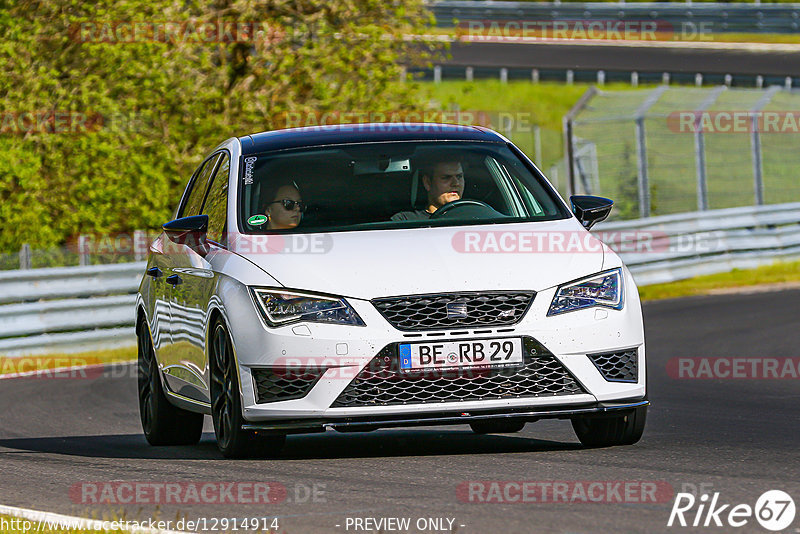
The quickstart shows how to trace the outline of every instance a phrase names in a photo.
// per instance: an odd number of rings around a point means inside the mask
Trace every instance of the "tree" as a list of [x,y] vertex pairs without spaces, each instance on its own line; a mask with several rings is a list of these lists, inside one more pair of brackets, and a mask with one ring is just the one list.
[[36,246],[55,245],[81,232],[113,233],[156,227],[169,218],[192,171],[210,149],[225,138],[280,127],[287,112],[322,112],[334,110],[399,110],[412,108],[417,97],[417,85],[399,82],[402,62],[423,63],[437,51],[406,36],[422,34],[433,21],[420,0],[393,1],[367,0],[220,0],[216,2],[103,0],[93,2],[20,0],[0,2],[0,70],[0,169],[0,250],[16,250],[23,241]]

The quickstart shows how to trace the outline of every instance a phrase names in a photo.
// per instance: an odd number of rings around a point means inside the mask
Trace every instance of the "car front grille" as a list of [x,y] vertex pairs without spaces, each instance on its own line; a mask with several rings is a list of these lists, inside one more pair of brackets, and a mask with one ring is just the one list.
[[265,403],[295,399],[305,397],[325,372],[327,367],[303,367],[302,369],[286,368],[252,368],[252,375],[254,380],[257,403]]
[[586,393],[584,389],[562,364],[543,346],[532,337],[523,337],[524,358],[522,365],[512,367],[460,368],[445,370],[430,370],[404,371],[399,368],[398,343],[391,344],[381,350],[336,399],[331,407],[353,407],[422,404],[570,395]]
[[638,360],[637,349],[629,349],[629,350],[610,353],[594,354],[588,355],[603,376],[607,381],[622,382],[637,382],[638,378]]
[[461,292],[455,293],[416,295],[373,299],[372,302],[381,314],[397,329],[407,331],[480,326],[499,326],[515,324],[521,320],[534,298],[535,292]]

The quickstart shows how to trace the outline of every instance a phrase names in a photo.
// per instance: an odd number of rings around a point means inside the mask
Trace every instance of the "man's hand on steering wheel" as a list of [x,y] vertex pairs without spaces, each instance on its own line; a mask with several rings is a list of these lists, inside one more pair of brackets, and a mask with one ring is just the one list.
[[431,215],[430,219],[437,219],[443,217],[447,214],[462,207],[477,206],[487,208],[494,212],[495,210],[486,203],[478,200],[466,199],[458,199],[445,204],[439,208]]

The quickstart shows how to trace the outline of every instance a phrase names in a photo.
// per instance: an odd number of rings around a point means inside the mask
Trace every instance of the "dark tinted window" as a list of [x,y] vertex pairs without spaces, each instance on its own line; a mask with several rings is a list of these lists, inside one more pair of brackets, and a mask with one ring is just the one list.
[[193,181],[188,196],[181,212],[177,217],[185,217],[195,215],[199,215],[200,213],[210,177],[220,156],[221,155],[217,154],[207,160]]
[[[301,232],[362,230],[478,223],[529,222],[567,218],[570,214],[541,177],[525,164],[503,143],[442,142],[369,143],[293,150],[244,156],[241,172],[240,219],[243,231],[255,233],[287,230]],[[282,196],[292,197],[283,211],[301,215],[300,223],[285,224],[281,227],[270,223],[283,208],[275,203]],[[457,209],[445,210],[435,217],[424,215],[433,201],[451,200],[460,196],[463,201]],[[437,186],[438,197],[430,192],[426,180],[444,174],[452,174],[453,191],[461,188],[460,193],[448,192],[446,184]],[[301,201],[304,206],[298,207],[294,201]]]
[[202,213],[209,216],[208,239],[220,243],[225,243],[224,237],[226,218],[230,161],[228,154],[224,153],[223,158],[214,177],[206,198]]

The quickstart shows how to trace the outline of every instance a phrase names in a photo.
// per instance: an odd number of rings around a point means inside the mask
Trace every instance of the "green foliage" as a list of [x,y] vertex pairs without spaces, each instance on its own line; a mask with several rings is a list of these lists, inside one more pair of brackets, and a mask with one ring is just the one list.
[[[207,152],[225,138],[279,127],[286,112],[410,109],[416,101],[417,84],[396,82],[401,77],[400,58],[424,63],[433,50],[402,38],[406,35],[423,33],[432,21],[421,0],[348,0],[340,3],[323,0],[219,0],[215,2],[185,1],[99,0],[95,2],[21,0],[0,2],[0,72],[0,170],[0,251],[16,251],[24,241],[37,248],[59,244],[80,233],[113,233],[158,227],[172,214],[188,177]],[[258,23],[268,32],[248,42],[207,42],[198,34],[181,33],[185,37],[152,41],[120,42],[127,35],[115,30],[114,21],[201,23]],[[32,126],[29,118],[38,116],[41,124]]]
[[[462,81],[445,81],[439,84],[430,84],[424,88],[429,98],[433,99],[446,109],[456,104],[462,110],[490,110],[508,112],[525,112],[528,120],[533,124],[537,124],[544,128],[561,131],[562,125],[562,118],[587,89],[588,85],[582,84],[567,85],[550,82],[534,84],[529,81],[512,81],[506,84],[495,79],[470,82]],[[617,84],[606,86],[617,88]]]

